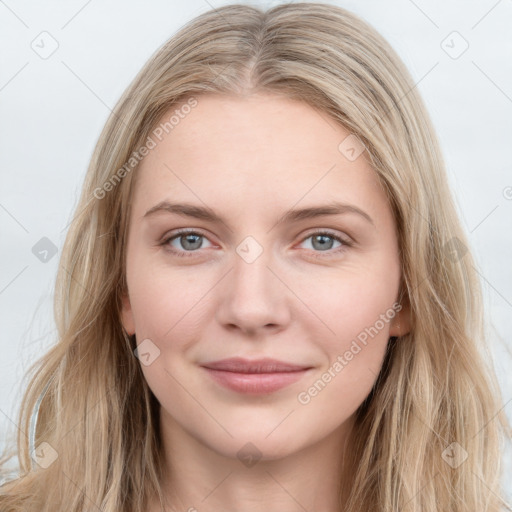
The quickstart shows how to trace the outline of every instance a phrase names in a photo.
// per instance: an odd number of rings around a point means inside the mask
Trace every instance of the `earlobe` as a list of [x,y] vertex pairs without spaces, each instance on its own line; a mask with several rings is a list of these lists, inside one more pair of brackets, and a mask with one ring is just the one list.
[[401,308],[390,321],[390,325],[389,336],[395,337],[399,337],[408,334],[411,330],[412,323],[411,318],[411,311],[409,301],[405,297],[401,304]]
[[135,334],[135,325],[131,305],[128,294],[122,295],[122,301],[121,318],[122,324],[126,332],[130,336]]

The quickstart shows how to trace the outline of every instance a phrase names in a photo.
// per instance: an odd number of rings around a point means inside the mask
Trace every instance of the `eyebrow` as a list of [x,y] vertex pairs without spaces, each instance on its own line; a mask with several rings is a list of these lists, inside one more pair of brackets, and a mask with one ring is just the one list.
[[[354,205],[347,204],[334,201],[324,205],[313,206],[300,209],[293,209],[284,214],[276,224],[291,223],[328,215],[337,215],[349,213],[356,214],[363,218],[375,227],[373,220],[366,212]],[[142,218],[147,218],[159,213],[166,212],[208,221],[225,224],[224,219],[213,210],[208,207],[199,206],[186,203],[174,203],[164,200],[159,203],[148,210]]]

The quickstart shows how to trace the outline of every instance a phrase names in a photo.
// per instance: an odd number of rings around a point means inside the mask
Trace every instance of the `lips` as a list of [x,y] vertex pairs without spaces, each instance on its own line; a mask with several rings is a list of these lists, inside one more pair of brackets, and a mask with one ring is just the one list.
[[307,374],[311,367],[289,363],[269,358],[254,360],[249,360],[241,358],[230,358],[201,365],[213,380],[223,387],[239,393],[254,395],[269,394],[288,386],[301,379]]
[[311,367],[307,366],[299,365],[268,358],[266,358],[255,360],[249,360],[242,358],[231,358],[203,364],[202,366],[215,370],[219,370],[238,373],[252,374],[269,373],[282,373],[287,372],[302,371]]

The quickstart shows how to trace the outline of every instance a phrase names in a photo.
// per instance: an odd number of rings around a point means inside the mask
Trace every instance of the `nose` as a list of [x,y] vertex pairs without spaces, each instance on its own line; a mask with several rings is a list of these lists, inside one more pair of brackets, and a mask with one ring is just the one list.
[[255,336],[282,331],[288,325],[291,316],[290,312],[291,298],[293,294],[287,286],[286,280],[276,268],[277,266],[269,251],[264,250],[254,261],[246,260],[237,253],[234,254],[232,269],[222,281],[222,285],[218,291],[220,295],[216,316],[219,323],[229,330],[238,330],[248,335]]

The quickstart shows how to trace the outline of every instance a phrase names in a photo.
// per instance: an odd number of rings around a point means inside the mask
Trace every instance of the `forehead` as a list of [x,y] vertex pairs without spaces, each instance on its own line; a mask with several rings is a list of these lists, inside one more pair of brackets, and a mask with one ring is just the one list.
[[184,103],[173,107],[165,114],[151,135],[156,146],[146,155],[137,171],[137,184],[135,188],[134,207],[139,217],[148,208],[162,199],[178,196],[184,200],[198,200],[212,206],[238,202],[246,208],[264,208],[282,203],[283,207],[289,207],[299,201],[303,203],[345,199],[374,203],[385,200],[384,193],[376,174],[370,166],[364,153],[355,159],[349,159],[344,151],[344,141],[358,140],[326,114],[303,102],[277,95],[263,94],[240,97],[209,94],[196,96],[197,103],[191,108],[183,108]]

